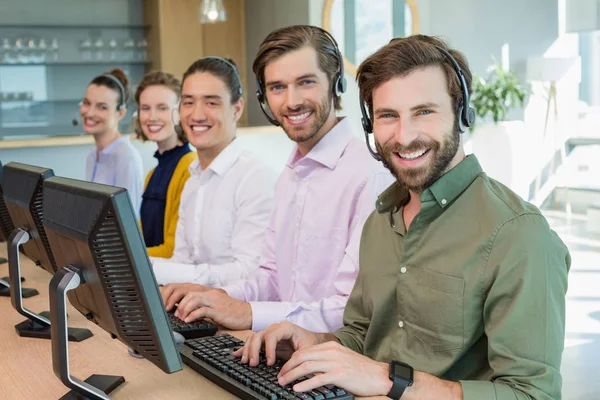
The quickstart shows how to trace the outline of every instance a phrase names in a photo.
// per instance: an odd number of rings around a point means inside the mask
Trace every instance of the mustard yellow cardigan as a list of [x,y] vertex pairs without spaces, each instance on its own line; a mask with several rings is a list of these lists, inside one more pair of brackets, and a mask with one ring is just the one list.
[[[189,167],[192,162],[197,158],[197,153],[193,151],[183,156],[178,163],[176,168],[171,178],[167,191],[166,203],[164,221],[164,240],[163,244],[147,248],[148,255],[154,257],[171,258],[175,245],[175,238],[181,194],[185,184],[190,176]],[[145,189],[154,171],[154,169],[148,173],[145,181],[144,188]]]

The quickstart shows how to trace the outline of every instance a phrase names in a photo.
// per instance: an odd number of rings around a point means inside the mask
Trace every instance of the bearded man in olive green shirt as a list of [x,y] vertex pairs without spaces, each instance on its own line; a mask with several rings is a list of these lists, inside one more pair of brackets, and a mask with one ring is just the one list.
[[[538,210],[503,185],[485,175],[474,155],[464,156],[459,133],[474,121],[467,104],[472,79],[465,57],[436,38],[420,35],[394,40],[364,61],[358,71],[358,86],[367,108],[365,130],[374,132],[378,156],[398,180],[379,197],[376,211],[368,218],[362,233],[358,277],[345,309],[344,327],[332,333],[312,333],[284,321],[252,336],[236,355],[255,366],[259,350],[264,343],[268,361],[273,363],[276,355],[291,357],[281,369],[278,383],[285,385],[307,374],[320,373],[293,386],[297,392],[332,383],[360,396],[385,395],[397,399],[462,399],[469,400],[560,399],[562,382],[560,371],[565,325],[565,298],[570,257],[567,249]],[[391,373],[389,365],[400,367]]]

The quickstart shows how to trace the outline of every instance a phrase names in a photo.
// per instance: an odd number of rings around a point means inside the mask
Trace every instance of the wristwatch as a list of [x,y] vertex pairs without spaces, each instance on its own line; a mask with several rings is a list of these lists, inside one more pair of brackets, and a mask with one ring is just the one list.
[[390,361],[389,378],[393,383],[392,387],[390,391],[387,395],[387,397],[395,400],[399,400],[402,396],[407,387],[411,386],[413,383],[413,376],[414,372],[413,368],[409,365],[405,363],[395,360]]

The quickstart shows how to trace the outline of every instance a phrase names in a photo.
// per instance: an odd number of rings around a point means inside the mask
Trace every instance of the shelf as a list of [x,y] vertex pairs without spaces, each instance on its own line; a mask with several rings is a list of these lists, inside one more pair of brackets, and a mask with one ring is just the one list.
[[5,101],[1,99],[0,100],[0,104],[10,104],[31,103],[68,103],[81,102],[82,98],[77,98],[79,99],[64,99],[42,100],[37,100],[33,99],[29,100],[22,99],[24,100],[11,100]]
[[75,24],[71,25],[44,24],[3,24],[5,25],[0,25],[0,29],[5,28],[25,28],[48,29],[150,29],[150,25],[109,25],[111,24],[103,25],[79,25]]
[[127,64],[125,65],[134,64],[138,64],[142,65],[151,63],[150,61],[146,61],[134,60],[130,61],[108,60],[100,60],[98,61],[91,61],[69,62],[58,62],[36,63],[0,63],[0,66],[15,67],[42,66],[75,66],[98,65],[112,65]]

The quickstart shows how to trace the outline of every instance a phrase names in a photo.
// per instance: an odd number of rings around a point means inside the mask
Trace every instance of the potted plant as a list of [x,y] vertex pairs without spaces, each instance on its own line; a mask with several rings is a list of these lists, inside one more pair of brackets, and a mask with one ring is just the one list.
[[524,106],[526,96],[528,91],[521,83],[518,77],[512,71],[504,71],[501,65],[497,61],[488,70],[489,74],[486,80],[475,74],[473,78],[473,93],[471,97],[471,104],[474,108],[477,116],[480,120],[489,121],[490,117],[495,124],[500,121],[504,121],[509,111],[514,108]]
[[477,121],[471,129],[465,143],[465,150],[476,155],[485,172],[493,178],[503,183],[525,198],[529,198],[529,184],[530,174],[523,170],[523,164],[527,159],[522,150],[528,147],[523,145],[527,142],[524,121],[507,121],[507,117],[512,109],[523,107],[529,90],[520,81],[516,74],[510,71],[505,71],[499,63],[495,62],[488,70],[488,74],[485,79],[480,76],[474,75],[472,89],[471,104],[477,114]]

